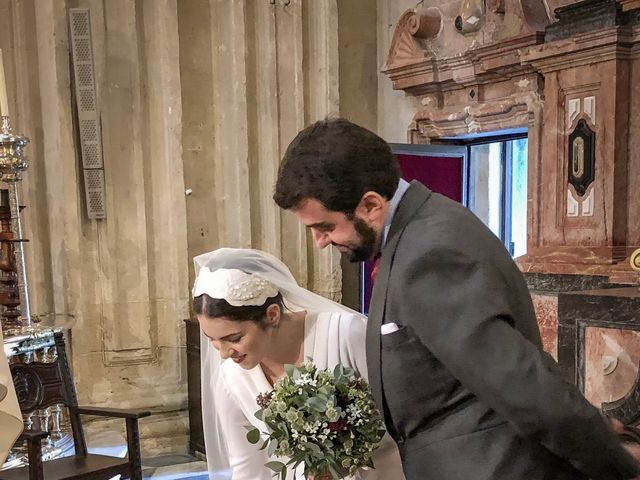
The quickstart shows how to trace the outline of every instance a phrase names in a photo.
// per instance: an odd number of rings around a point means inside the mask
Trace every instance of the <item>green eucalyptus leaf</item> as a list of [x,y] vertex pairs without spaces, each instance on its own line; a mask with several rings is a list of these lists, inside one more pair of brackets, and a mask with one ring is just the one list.
[[323,412],[326,411],[326,402],[324,402],[320,399],[317,397],[312,397],[308,399],[307,398],[306,404],[309,408],[313,409],[319,412]]
[[310,442],[306,442],[305,445],[312,453],[321,453],[321,450],[319,446],[315,444]]
[[254,429],[249,430],[246,435],[247,440],[252,444],[257,444],[260,438],[260,433],[258,429],[256,428],[252,428]]
[[340,480],[341,477],[337,470],[336,470],[332,464],[328,464],[328,469],[332,476],[334,480]]
[[278,441],[274,440],[271,440],[269,443],[267,453],[269,457],[273,456],[278,445]]
[[286,466],[284,463],[277,461],[270,461],[265,464],[265,466],[275,472],[279,473],[283,471],[283,468],[286,473]]
[[[293,377],[295,371],[298,371],[297,367],[295,365],[289,364],[285,364],[284,367],[284,369],[288,377]],[[298,374],[299,376],[299,371]]]

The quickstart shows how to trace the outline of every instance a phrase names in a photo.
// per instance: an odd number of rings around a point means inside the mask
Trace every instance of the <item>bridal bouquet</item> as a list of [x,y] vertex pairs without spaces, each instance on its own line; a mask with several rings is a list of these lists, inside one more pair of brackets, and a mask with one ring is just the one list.
[[[384,433],[381,416],[372,399],[367,381],[357,377],[352,369],[339,365],[332,371],[319,370],[311,363],[299,367],[285,365],[287,376],[277,381],[272,392],[258,396],[257,401],[261,408],[255,415],[268,426],[267,438],[261,448],[267,448],[269,456],[275,455],[290,458],[286,465],[276,460],[265,464],[282,479],[286,478],[287,466],[294,468],[303,463],[305,477],[330,474],[333,479],[338,479],[363,467],[373,467],[372,455],[379,445]],[[251,428],[247,434],[247,439],[256,445],[260,439],[259,429]]]

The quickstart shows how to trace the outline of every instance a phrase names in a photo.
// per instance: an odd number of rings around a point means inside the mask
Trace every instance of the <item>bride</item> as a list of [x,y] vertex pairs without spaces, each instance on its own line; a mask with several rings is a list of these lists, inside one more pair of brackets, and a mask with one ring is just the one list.
[[[257,395],[272,390],[274,382],[284,375],[284,364],[299,364],[310,358],[319,369],[332,368],[339,363],[354,368],[362,377],[367,378],[365,350],[365,317],[350,309],[298,286],[290,272],[282,262],[269,254],[256,250],[223,248],[194,258],[197,275],[193,291],[194,307],[201,329],[202,387],[202,406],[206,451],[210,474],[229,465],[233,480],[271,480],[274,473],[264,465],[270,460],[265,451],[246,440],[247,426],[255,426],[263,433],[267,427],[253,415],[259,408],[256,399]],[[404,478],[397,449],[389,436],[385,435],[382,445],[374,456],[375,469],[358,471],[356,478],[371,480],[400,480]],[[287,478],[304,479],[303,469],[300,465],[297,470],[287,472]]]

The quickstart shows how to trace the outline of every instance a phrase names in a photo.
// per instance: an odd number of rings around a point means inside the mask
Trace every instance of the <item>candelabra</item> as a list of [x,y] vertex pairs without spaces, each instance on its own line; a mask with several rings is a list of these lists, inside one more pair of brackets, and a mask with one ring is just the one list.
[[5,182],[10,188],[0,196],[0,304],[5,306],[3,326],[3,331],[10,334],[18,332],[23,329],[32,327],[32,322],[29,305],[29,294],[25,263],[23,244],[26,240],[23,237],[19,200],[18,183],[22,178],[21,173],[28,168],[28,162],[23,153],[24,148],[29,141],[27,137],[13,134],[9,116],[1,116],[0,121],[0,181]]
[[[9,189],[0,189],[0,305],[4,307],[0,315],[4,337],[4,349],[11,364],[36,362],[49,363],[55,359],[55,351],[53,347],[53,334],[58,328],[44,328],[33,325],[29,302],[29,293],[23,245],[27,241],[23,236],[22,224],[20,214],[22,208],[19,202],[18,182],[22,180],[22,172],[28,168],[28,162],[24,154],[24,148],[30,140],[26,137],[13,134],[9,116],[0,116],[0,179]],[[66,410],[55,404],[47,408],[24,415],[25,430],[38,429],[51,433],[43,444],[43,460],[65,456],[73,447],[73,440]],[[27,460],[27,453],[23,444],[12,449],[5,464],[0,466],[0,470],[24,464]]]

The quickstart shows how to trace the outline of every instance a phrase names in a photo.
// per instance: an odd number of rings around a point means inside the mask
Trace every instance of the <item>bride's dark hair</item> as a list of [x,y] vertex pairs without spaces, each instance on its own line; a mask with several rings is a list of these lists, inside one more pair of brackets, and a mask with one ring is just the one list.
[[283,296],[279,292],[276,296],[268,298],[263,305],[255,306],[248,305],[246,306],[236,306],[230,305],[225,299],[215,299],[206,294],[203,294],[194,298],[193,308],[195,315],[204,315],[209,318],[218,318],[222,317],[237,321],[250,321],[261,322],[266,316],[267,309],[270,305],[275,304],[279,306],[282,313],[284,310]]

